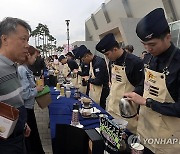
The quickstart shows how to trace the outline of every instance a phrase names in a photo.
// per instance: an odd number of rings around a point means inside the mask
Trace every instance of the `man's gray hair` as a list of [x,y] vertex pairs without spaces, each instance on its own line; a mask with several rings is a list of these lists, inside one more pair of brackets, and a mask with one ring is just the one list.
[[[6,18],[0,22],[0,39],[2,35],[7,35],[12,32],[15,32],[16,31],[16,27],[19,25],[23,26],[25,28],[30,32],[31,32],[31,28],[29,24],[23,20],[16,18],[8,17]],[[0,41],[0,48],[2,44],[1,38]]]

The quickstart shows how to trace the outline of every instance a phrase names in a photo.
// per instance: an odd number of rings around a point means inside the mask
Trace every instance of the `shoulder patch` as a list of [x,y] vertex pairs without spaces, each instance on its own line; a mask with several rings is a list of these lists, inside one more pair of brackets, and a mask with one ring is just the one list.
[[99,72],[100,70],[101,69],[97,68],[96,67],[95,72]]

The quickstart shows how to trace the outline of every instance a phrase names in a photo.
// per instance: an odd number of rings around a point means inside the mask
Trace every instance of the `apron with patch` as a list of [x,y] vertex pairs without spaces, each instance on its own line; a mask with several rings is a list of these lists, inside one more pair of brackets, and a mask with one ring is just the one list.
[[70,68],[69,68],[67,63],[63,65],[62,74],[64,77],[68,77],[67,76],[70,72],[71,71]]
[[[95,84],[90,84],[89,97],[98,104],[100,104],[100,100],[102,91],[102,87],[104,86],[93,85]],[[90,70],[91,78],[94,79],[95,79],[95,76],[93,71],[92,62],[90,64]]]
[[[180,139],[180,128],[179,126],[180,122],[180,118],[170,116],[166,116],[152,110],[152,109],[145,106],[141,106],[140,108],[138,126],[137,131],[141,138],[141,142],[148,148],[153,152],[156,154],[175,154],[179,153],[180,149],[179,141]],[[166,85],[166,77],[169,73],[168,71],[168,67],[174,54],[173,54],[172,54],[170,58],[169,63],[165,68],[162,73],[161,73],[145,68],[144,92],[143,97],[146,98],[151,98],[161,103],[166,102],[173,103],[175,102],[169,93],[167,88]],[[148,139],[150,139],[154,141],[152,144],[148,144]],[[179,140],[176,142],[177,138]],[[176,49],[174,52],[175,53]]]
[[[70,77],[72,77],[71,81],[74,87],[78,88],[81,93],[86,94],[87,86],[83,86],[82,83],[82,77],[76,73],[75,73]],[[81,69],[79,66],[79,71],[81,71]]]
[[[90,78],[87,76],[81,77],[83,76],[78,75],[77,77],[78,79],[79,91],[84,94],[86,94],[87,88],[87,86],[83,86],[82,81],[83,78],[86,80]],[[81,67],[79,67],[79,71],[82,71]]]
[[[127,77],[126,74],[125,70],[125,66],[114,65],[113,67],[112,65],[112,77],[111,79],[112,83],[110,91],[109,100],[109,101],[107,104],[107,112],[109,112],[112,116],[112,117],[116,118],[120,118],[125,120],[128,121],[128,125],[127,128],[130,132],[135,133],[136,133],[137,127],[137,116],[130,118],[123,118],[120,114],[119,101],[120,103],[121,98],[123,98],[124,93],[128,92],[132,92],[134,90],[134,86],[129,82]],[[135,105],[138,109],[138,105],[134,104]]]
[[59,70],[59,64],[54,64],[54,66],[55,70]]

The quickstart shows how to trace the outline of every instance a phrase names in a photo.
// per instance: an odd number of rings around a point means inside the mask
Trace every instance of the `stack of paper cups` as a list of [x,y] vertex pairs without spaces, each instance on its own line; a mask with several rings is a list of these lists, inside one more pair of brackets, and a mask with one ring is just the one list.
[[77,109],[74,109],[72,113],[72,117],[71,124],[72,125],[74,126],[79,125],[79,113]]

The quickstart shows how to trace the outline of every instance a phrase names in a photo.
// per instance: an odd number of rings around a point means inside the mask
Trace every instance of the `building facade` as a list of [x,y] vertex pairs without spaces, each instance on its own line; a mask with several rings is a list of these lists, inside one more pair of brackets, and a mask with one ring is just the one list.
[[178,6],[180,6],[180,1],[178,0],[106,0],[98,9],[98,10],[91,14],[91,16],[86,20],[85,25],[85,40],[88,41],[98,41],[104,36],[108,33],[113,33],[115,36],[118,42],[122,42],[126,45],[129,44],[133,45],[135,49],[134,54],[139,55],[140,55],[144,48],[139,39],[136,35],[135,31],[138,21],[148,13],[154,9],[159,7],[164,8],[168,22],[173,22],[180,19],[180,9],[178,9]]

